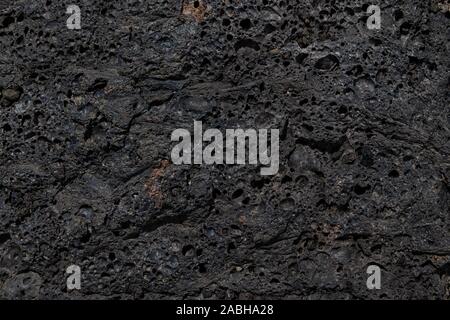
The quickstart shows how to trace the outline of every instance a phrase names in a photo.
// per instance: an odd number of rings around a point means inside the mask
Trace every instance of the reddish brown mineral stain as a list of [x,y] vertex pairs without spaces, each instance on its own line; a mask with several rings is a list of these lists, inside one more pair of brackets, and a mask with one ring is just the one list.
[[161,186],[160,181],[161,177],[163,177],[167,168],[168,168],[170,164],[168,160],[162,160],[157,168],[153,169],[150,176],[145,185],[147,191],[149,196],[154,200],[157,208],[161,208],[164,197],[164,195],[161,190]]
[[190,16],[194,18],[197,22],[201,22],[203,21],[206,14],[209,10],[208,5],[202,0],[183,0],[182,9],[182,15],[186,16]]

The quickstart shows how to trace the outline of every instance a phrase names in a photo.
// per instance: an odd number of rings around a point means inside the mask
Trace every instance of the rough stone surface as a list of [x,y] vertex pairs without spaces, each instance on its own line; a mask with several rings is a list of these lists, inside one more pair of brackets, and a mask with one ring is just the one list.
[[[7,299],[160,299],[164,298],[221,299],[253,298],[290,299],[450,299],[450,148],[449,3],[444,0],[382,1],[382,30],[366,29],[368,1],[266,0],[111,0],[107,1],[1,0],[0,11],[0,297]],[[280,174],[262,178],[256,166],[175,166],[170,159],[170,134],[176,128],[192,129],[194,118],[210,128],[280,128]],[[74,263],[82,268],[82,290],[67,292],[65,269]],[[373,263],[382,268],[382,290],[366,289],[366,268]],[[66,6],[73,3],[81,6],[82,30],[67,30]]]

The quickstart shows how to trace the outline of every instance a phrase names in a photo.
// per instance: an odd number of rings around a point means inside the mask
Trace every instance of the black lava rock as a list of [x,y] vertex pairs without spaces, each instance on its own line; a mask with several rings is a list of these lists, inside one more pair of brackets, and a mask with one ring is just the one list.
[[[2,0],[0,6],[0,297],[6,299],[160,299],[164,298],[235,299],[450,299],[450,173],[449,6],[446,0],[381,1],[382,24],[380,30],[369,30],[366,25],[370,1],[264,0],[152,0],[71,1],[81,8],[81,29],[67,29],[66,1],[35,0],[31,1]],[[202,120],[205,129],[252,128],[280,129],[280,170],[276,176],[261,176],[256,166],[210,165],[174,165],[170,159],[172,131],[179,128],[192,130],[194,120]],[[367,290],[367,266],[375,264],[382,269],[381,290]],[[67,266],[79,265],[82,275],[80,291],[66,289]]]

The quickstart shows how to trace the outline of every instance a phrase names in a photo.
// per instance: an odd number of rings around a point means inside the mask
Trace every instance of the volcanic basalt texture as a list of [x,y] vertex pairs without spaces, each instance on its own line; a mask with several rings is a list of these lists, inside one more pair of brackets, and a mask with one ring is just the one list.
[[[445,0],[336,1],[332,0],[110,0],[106,1],[2,0],[0,4],[0,293],[2,299],[344,299],[450,299],[450,146],[449,3]],[[193,130],[193,120],[202,121],[204,129],[280,129],[280,170],[276,176],[262,176],[256,165],[174,165],[171,160],[171,131],[180,128]],[[77,264],[81,269],[81,290],[66,289],[66,267]],[[382,269],[381,290],[367,290],[367,266],[376,264]],[[367,7],[380,3],[382,20],[381,30],[367,29]],[[71,3],[81,7],[81,30],[68,30],[66,9]]]

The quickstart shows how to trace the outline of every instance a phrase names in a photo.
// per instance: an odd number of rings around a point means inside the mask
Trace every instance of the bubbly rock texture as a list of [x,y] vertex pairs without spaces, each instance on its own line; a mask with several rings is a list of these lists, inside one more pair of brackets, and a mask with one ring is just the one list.
[[[381,0],[382,30],[368,30],[366,24],[369,1],[347,0],[110,0],[106,1],[1,0],[0,11],[0,297],[6,299],[250,299],[450,299],[450,144],[449,5],[447,0]],[[257,166],[174,165],[170,159],[172,131],[178,128],[192,129],[194,120],[202,120],[205,128],[257,128],[281,129],[279,174],[262,177]],[[82,290],[67,291],[65,269],[72,264],[81,266]],[[368,290],[366,269],[374,263],[382,268],[382,290]],[[71,4],[80,5],[82,30],[68,30],[66,8]]]

